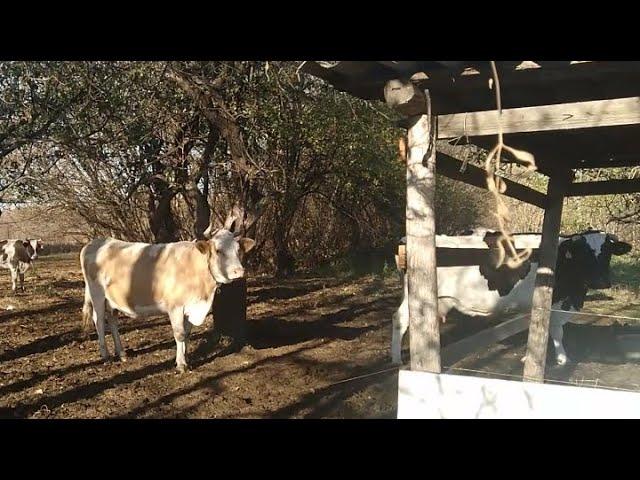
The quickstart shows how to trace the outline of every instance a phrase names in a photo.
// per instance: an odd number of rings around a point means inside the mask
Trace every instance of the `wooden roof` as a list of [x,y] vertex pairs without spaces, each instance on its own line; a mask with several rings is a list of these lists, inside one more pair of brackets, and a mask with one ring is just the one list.
[[[424,89],[430,89],[435,114],[445,114],[495,109],[495,95],[488,87],[488,80],[491,76],[489,62],[457,61],[442,62],[424,61],[341,61],[337,62],[306,62],[301,70],[325,80],[339,90],[363,99],[384,101],[383,90],[385,82],[394,78],[411,79]],[[496,61],[501,84],[503,108],[509,108],[639,96],[640,91],[640,61],[534,61]]]
[[[586,168],[640,165],[640,61],[498,61],[496,64],[500,81],[503,110],[513,109],[514,126],[511,133],[505,135],[505,142],[511,146],[529,151],[535,155],[539,170],[550,175],[558,168]],[[301,70],[325,80],[336,88],[363,99],[384,101],[384,84],[391,79],[410,80],[421,88],[429,90],[434,113],[439,116],[439,124],[467,125],[467,117],[461,119],[459,114],[467,115],[473,112],[483,112],[495,116],[495,92],[488,87],[491,76],[489,61],[472,61],[343,61],[339,62],[306,62]],[[489,115],[479,115],[476,120],[479,128],[467,135],[470,142],[485,148],[495,145],[495,131],[488,125]],[[561,109],[536,109],[534,114],[528,111],[519,116],[526,118],[529,114],[539,119],[538,125],[516,120],[520,112],[514,109],[555,105]],[[460,128],[450,130],[452,138],[462,136]],[[564,120],[568,123],[579,120],[571,125],[562,125]],[[548,125],[539,125],[548,117]],[[613,99],[625,99],[616,104]]]

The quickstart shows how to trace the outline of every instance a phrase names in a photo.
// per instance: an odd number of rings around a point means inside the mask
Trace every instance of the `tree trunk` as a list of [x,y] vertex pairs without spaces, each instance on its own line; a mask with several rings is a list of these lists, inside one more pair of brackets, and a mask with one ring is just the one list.
[[[195,205],[195,211],[194,234],[196,239],[204,239],[203,234],[210,224],[211,216],[211,211],[209,203],[209,166],[214,149],[220,138],[217,129],[210,125],[206,146],[202,156],[199,161],[198,174],[194,180],[193,189],[193,198]],[[202,182],[202,191],[197,187]]]
[[295,259],[289,250],[287,240],[278,234],[275,240],[276,270],[275,274],[276,278],[284,278],[291,275],[295,272]]
[[208,171],[203,178],[204,186],[202,193],[196,186],[195,192],[196,210],[196,215],[194,227],[195,232],[194,233],[196,238],[203,239],[203,233],[207,228],[209,226],[211,213],[210,207],[208,201],[208,188],[209,176],[208,178]]
[[171,201],[173,197],[173,193],[165,182],[158,180],[153,180],[149,198],[149,222],[155,243],[168,243],[177,241],[178,234],[178,230],[171,207]]
[[[295,259],[291,253],[288,246],[289,233],[293,216],[290,210],[286,210],[280,217],[276,224],[273,237],[276,262],[276,270],[275,274],[276,278],[283,278],[295,273]],[[286,203],[289,208],[291,203]]]
[[247,336],[246,301],[247,284],[245,277],[228,284],[218,286],[218,290],[215,295],[212,310],[214,323],[213,332],[213,336],[225,335],[233,338],[233,345],[240,347],[246,343]]

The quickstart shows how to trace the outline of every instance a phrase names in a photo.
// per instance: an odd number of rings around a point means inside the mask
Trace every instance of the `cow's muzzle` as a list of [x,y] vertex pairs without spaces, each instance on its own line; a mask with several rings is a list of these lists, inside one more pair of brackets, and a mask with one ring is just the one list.
[[235,280],[243,278],[245,274],[245,270],[243,268],[241,269],[235,269],[231,274],[229,278],[232,280]]

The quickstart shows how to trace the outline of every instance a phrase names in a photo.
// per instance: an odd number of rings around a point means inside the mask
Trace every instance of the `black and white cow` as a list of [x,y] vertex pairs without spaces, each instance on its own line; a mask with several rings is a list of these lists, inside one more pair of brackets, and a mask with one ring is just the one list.
[[[437,255],[438,313],[442,321],[453,308],[466,315],[489,317],[502,316],[530,311],[537,269],[537,252],[518,268],[512,269],[504,265],[496,269],[498,251],[493,240],[498,234],[488,230],[477,230],[469,234],[456,237],[436,235]],[[581,310],[588,290],[610,288],[610,261],[612,255],[622,255],[631,251],[631,245],[620,241],[613,235],[594,229],[580,234],[560,237],[558,251],[552,305],[552,309],[570,312]],[[404,288],[402,303],[393,316],[393,325],[391,355],[394,364],[401,364],[401,343],[409,324],[408,307],[408,277],[400,270]],[[570,321],[571,314],[552,312],[550,320],[550,334],[555,350],[557,363],[563,366],[568,360],[562,341],[564,324]],[[538,248],[542,236],[538,234],[515,234],[516,249]]]
[[12,282],[12,291],[16,293],[17,287],[17,280],[20,279],[20,288],[24,293],[24,275],[34,261],[38,258],[38,253],[43,247],[40,239],[28,239],[24,240],[8,240],[0,241],[0,268],[10,269]]

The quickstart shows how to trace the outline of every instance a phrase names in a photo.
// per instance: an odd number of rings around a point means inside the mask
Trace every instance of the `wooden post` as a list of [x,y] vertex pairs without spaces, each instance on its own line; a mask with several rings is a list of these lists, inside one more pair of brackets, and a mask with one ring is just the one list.
[[247,288],[246,279],[243,278],[226,285],[220,285],[218,290],[215,295],[212,308],[214,323],[214,335],[226,335],[233,338],[233,343],[238,346],[245,344],[246,340],[247,327],[246,314],[246,300]]
[[412,370],[440,373],[441,369],[440,354],[440,337],[438,317],[434,198],[435,199],[435,169],[436,153],[435,142],[436,136],[434,119],[431,113],[430,98],[411,83],[392,80],[385,87],[385,98],[388,104],[402,114],[411,116],[407,137],[409,152],[407,163],[406,247],[407,263],[411,366]]
[[552,300],[557,255],[558,241],[560,230],[564,197],[571,180],[571,172],[562,172],[550,178],[547,192],[548,204],[545,211],[535,286],[533,294],[531,316],[523,381],[543,382],[544,377],[549,327],[550,311]]

